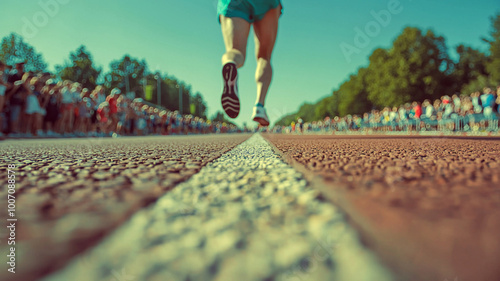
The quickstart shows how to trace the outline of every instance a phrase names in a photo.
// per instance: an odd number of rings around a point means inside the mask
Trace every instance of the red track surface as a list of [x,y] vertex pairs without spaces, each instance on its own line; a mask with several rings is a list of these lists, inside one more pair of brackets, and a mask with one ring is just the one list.
[[[316,185],[324,190],[326,196],[334,200],[346,210],[360,230],[366,242],[405,280],[500,280],[500,197],[500,140],[493,138],[469,139],[423,137],[362,137],[266,135],[287,160],[305,173]],[[313,175],[321,176],[318,181]]]
[[[161,137],[136,138],[5,141],[0,143],[0,185],[0,198],[7,201],[7,167],[11,164],[16,165],[16,206],[18,222],[16,230],[17,239],[18,272],[14,280],[34,280],[63,266],[72,257],[93,245],[127,219],[136,211],[154,201],[178,183],[188,179],[208,163],[247,139],[249,135],[224,135],[218,136]],[[0,208],[0,219],[5,222],[7,215],[7,208]],[[7,254],[7,246],[1,243],[0,252],[4,258]],[[0,273],[0,280],[8,280],[5,274],[10,274],[5,270]]]

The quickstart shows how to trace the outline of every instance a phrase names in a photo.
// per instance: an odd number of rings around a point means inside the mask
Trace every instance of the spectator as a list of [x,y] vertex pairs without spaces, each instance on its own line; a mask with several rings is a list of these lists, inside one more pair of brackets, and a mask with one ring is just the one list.
[[73,84],[69,81],[65,81],[62,83],[62,87],[60,91],[61,103],[60,109],[61,117],[58,128],[59,133],[69,137],[72,127],[72,121],[74,114],[75,98],[74,94],[72,90]]
[[57,136],[56,131],[56,122],[59,118],[60,112],[61,99],[59,91],[57,88],[57,84],[54,80],[50,79],[46,81],[46,86],[42,89],[43,101],[41,106],[45,109],[46,113],[44,119],[45,127],[47,136],[52,137]]
[[74,133],[78,136],[82,137],[86,135],[86,130],[87,130],[86,126],[88,118],[90,117],[89,114],[89,110],[87,107],[87,98],[81,98],[76,101],[74,113],[74,119],[75,117],[74,126]]
[[[36,76],[30,79],[29,86],[29,91],[27,91],[26,107],[25,114],[26,112],[26,117],[25,121],[26,125],[26,130],[25,132],[28,137],[34,134],[38,135],[42,135],[41,126],[41,120],[43,112],[39,99],[41,88],[39,80]],[[29,80],[29,77],[25,78]]]
[[475,92],[471,94],[471,98],[475,114],[476,113],[480,113],[482,112],[482,108],[480,98],[480,92]]
[[303,127],[304,123],[303,125],[304,122],[302,118],[300,117],[299,117],[297,122],[298,128],[297,128],[299,133],[303,133]]
[[409,113],[408,108],[409,110],[409,104],[405,104],[405,105],[400,106],[399,111],[399,115],[400,125],[401,131],[404,125],[406,128],[409,124]]
[[500,86],[497,87],[496,102],[495,104],[496,110],[494,111],[498,114],[500,114]]
[[91,107],[90,114],[91,115],[90,120],[90,134],[93,136],[97,136],[97,129],[100,128],[98,119],[97,115],[97,111],[99,108],[100,104],[102,104],[106,99],[103,88],[101,86],[97,86],[91,93],[89,98],[88,103]]
[[[57,83],[51,77],[50,73],[33,74],[23,72],[23,63],[17,64],[14,70],[7,73],[7,67],[3,62],[0,66],[0,134],[5,129],[14,137],[35,135],[43,137],[74,136],[97,136],[98,130],[101,137],[114,132],[126,135],[167,134],[197,134],[219,132],[234,132],[238,130],[236,126],[217,122],[212,123],[199,117],[190,115],[180,115],[177,111],[173,112],[144,104],[141,99],[137,99],[132,102],[120,93],[119,89],[114,89],[106,99],[103,86],[97,86],[94,90],[82,89],[80,84],[68,80]],[[3,125],[4,121],[8,121],[8,127]]]
[[21,63],[17,63],[14,70],[10,70],[9,72],[8,81],[9,83],[13,84],[17,81],[18,81],[22,80],[24,73],[24,64],[22,61]]
[[4,128],[3,123],[5,116],[4,118],[4,113],[5,97],[7,89],[9,86],[8,82],[7,84],[7,79],[6,66],[1,60],[0,63],[0,137],[3,137],[3,130]]
[[146,117],[146,113],[145,109],[142,109],[138,111],[137,126],[138,135],[141,136],[145,134],[146,132],[147,124]]
[[108,134],[109,132],[110,124],[111,120],[109,118],[109,114],[110,110],[108,102],[104,102],[99,105],[99,106],[97,110],[97,115],[98,127],[100,131],[100,136],[104,136]]
[[460,108],[461,106],[461,102],[462,102],[459,96],[457,95],[459,94],[456,94],[452,96],[452,100],[454,104],[455,109],[456,108]]
[[485,88],[484,90],[483,88],[483,93],[480,97],[482,103],[483,111],[485,116],[490,116],[493,112],[493,107],[495,103],[495,97],[491,88]]
[[119,119],[118,112],[118,98],[119,98],[121,94],[121,90],[117,88],[114,88],[111,92],[111,94],[106,98],[106,102],[107,102],[109,106],[109,110],[110,126],[108,130],[112,133],[116,133]]
[[30,91],[29,81],[27,81],[30,75],[23,75],[20,80],[15,80],[19,78],[20,71],[19,65],[14,73],[10,76],[9,81],[14,81],[13,86],[10,90],[6,95],[6,99],[9,103],[9,120],[10,130],[11,136],[16,137],[20,137],[20,129],[19,122],[23,114],[22,111],[25,105],[27,97]]

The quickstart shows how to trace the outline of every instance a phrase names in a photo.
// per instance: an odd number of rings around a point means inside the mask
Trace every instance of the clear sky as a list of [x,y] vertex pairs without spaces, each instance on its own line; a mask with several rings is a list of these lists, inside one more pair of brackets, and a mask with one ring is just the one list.
[[[216,0],[148,0],[142,1],[120,0],[0,0],[0,38],[15,32],[25,37],[25,41],[34,46],[37,51],[42,53],[51,70],[69,58],[69,53],[81,45],[86,45],[98,66],[108,70],[110,61],[122,58],[126,54],[146,60],[151,71],[159,70],[191,84],[193,91],[202,93],[209,107],[209,116],[221,109],[220,98],[222,84],[220,58],[224,51],[224,47],[216,14]],[[379,47],[388,47],[405,26],[414,26],[424,29],[430,28],[447,39],[447,44],[450,50],[459,44],[466,44],[486,51],[488,46],[479,39],[489,33],[491,24],[490,17],[500,11],[500,0],[399,0],[349,0],[283,0],[284,9],[273,59],[275,77],[266,103],[267,112],[272,122],[285,114],[293,112],[304,102],[314,102],[328,95],[361,66],[365,66],[372,51]],[[253,38],[249,42],[247,63],[240,72],[240,94],[242,102],[242,111],[236,121],[240,126],[244,122],[251,124],[250,118],[255,99],[254,69],[256,64],[253,55]],[[355,43],[357,28],[362,31],[368,29],[368,41]],[[383,10],[389,11],[390,19],[382,16],[377,24],[374,15]],[[349,45],[355,47],[357,52],[347,55],[341,48]]]

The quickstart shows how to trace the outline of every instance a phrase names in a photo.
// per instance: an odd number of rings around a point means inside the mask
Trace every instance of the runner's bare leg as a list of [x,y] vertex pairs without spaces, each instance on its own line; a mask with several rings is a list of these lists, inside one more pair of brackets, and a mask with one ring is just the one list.
[[256,103],[265,104],[265,100],[272,78],[273,73],[271,63],[271,57],[274,47],[277,35],[278,26],[278,22],[281,12],[281,6],[280,6],[267,12],[262,20],[254,22],[255,42],[257,62],[257,67],[255,77],[257,85],[257,98]]
[[247,43],[251,24],[244,19],[235,17],[231,18],[220,15],[220,19],[222,32],[224,39],[226,49],[226,53],[222,57],[222,64],[224,65],[229,62],[235,62],[238,68],[242,67],[245,61],[246,55]]

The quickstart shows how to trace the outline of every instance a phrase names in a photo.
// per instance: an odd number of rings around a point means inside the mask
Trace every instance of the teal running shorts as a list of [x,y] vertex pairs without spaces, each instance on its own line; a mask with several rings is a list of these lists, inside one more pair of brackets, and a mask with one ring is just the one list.
[[[261,20],[268,11],[277,7],[282,4],[280,0],[218,0],[217,12],[219,20],[220,22],[220,15],[227,17],[237,17],[242,18],[247,21],[251,23]],[[282,11],[284,6],[281,6]]]

